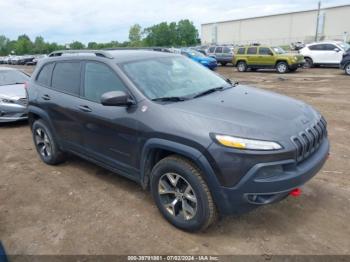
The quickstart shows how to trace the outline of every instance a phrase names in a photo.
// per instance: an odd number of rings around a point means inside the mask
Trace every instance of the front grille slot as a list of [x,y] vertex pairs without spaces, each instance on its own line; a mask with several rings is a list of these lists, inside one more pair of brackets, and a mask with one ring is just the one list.
[[322,117],[317,123],[301,132],[296,136],[291,137],[291,139],[296,148],[296,159],[298,163],[304,160],[310,156],[313,152],[315,152],[322,142],[325,136],[326,138],[327,134],[327,124],[324,118]]

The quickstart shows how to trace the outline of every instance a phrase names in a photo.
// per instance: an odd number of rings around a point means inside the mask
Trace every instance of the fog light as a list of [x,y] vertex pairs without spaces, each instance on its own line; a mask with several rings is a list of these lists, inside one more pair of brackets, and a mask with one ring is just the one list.
[[291,196],[296,197],[300,196],[301,194],[301,189],[299,188],[295,188],[297,189],[292,190],[290,193]]

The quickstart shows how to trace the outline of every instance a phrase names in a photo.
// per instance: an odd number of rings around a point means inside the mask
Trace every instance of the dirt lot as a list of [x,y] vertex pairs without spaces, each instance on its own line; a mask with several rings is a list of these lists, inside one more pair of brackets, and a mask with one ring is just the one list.
[[[137,184],[80,159],[73,158],[58,167],[44,165],[39,159],[33,145],[30,131],[26,123],[0,125],[0,239],[10,254],[215,254],[350,254],[350,104],[350,78],[337,69],[310,69],[290,74],[280,75],[273,72],[255,72],[239,73],[230,66],[216,70],[221,74],[245,84],[249,84],[281,93],[300,99],[314,106],[325,116],[328,121],[331,144],[331,157],[317,176],[304,186],[302,196],[298,198],[289,198],[275,205],[264,207],[239,217],[228,217],[223,219],[204,233],[191,234],[175,229],[161,217],[148,192],[144,192]],[[31,71],[31,67],[24,67],[26,71]]]

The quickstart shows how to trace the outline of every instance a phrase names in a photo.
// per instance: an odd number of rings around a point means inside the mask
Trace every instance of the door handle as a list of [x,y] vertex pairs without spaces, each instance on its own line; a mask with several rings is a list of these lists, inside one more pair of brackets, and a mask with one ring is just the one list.
[[82,105],[78,106],[78,109],[84,112],[92,112],[92,110],[89,106],[85,105]]
[[46,100],[50,100],[51,98],[48,94],[44,94],[42,97],[42,99]]

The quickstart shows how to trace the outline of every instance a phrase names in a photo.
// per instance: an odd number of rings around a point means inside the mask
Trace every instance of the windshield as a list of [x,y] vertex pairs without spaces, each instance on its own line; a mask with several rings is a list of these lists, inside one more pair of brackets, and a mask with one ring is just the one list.
[[168,97],[190,97],[207,90],[213,88],[230,86],[230,84],[213,72],[201,65],[185,57],[179,56],[172,56],[170,57],[155,58],[139,61],[129,62],[122,65],[124,71],[144,95],[150,99],[154,99]]
[[277,54],[282,54],[286,53],[286,51],[280,47],[272,47],[273,51]]
[[197,57],[206,57],[204,54],[199,52],[195,50],[185,50],[184,52],[192,56]]
[[350,50],[350,45],[347,43],[340,43],[339,46],[340,46],[346,51]]
[[15,84],[20,83],[24,83],[24,82],[29,80],[29,77],[25,74],[19,71],[15,70],[0,70],[0,86],[7,85]]

